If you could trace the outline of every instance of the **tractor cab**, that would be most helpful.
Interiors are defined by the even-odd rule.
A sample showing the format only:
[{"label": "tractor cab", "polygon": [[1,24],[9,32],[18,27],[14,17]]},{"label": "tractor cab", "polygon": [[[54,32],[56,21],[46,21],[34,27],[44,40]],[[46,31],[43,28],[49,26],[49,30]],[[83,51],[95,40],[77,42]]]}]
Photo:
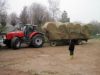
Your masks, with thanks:
[{"label": "tractor cab", "polygon": [[37,25],[25,24],[27,25],[22,25],[20,28],[20,30],[24,32],[25,35],[27,35],[33,32],[37,32]]},{"label": "tractor cab", "polygon": [[33,32],[37,32],[36,27],[38,26],[35,25],[28,24],[21,26],[20,29],[24,34],[24,38],[27,42],[28,40],[29,42],[30,36]]},{"label": "tractor cab", "polygon": [[37,25],[25,24],[27,25],[21,25],[20,28],[22,31],[28,31],[28,30],[32,31],[36,31],[37,29]]}]

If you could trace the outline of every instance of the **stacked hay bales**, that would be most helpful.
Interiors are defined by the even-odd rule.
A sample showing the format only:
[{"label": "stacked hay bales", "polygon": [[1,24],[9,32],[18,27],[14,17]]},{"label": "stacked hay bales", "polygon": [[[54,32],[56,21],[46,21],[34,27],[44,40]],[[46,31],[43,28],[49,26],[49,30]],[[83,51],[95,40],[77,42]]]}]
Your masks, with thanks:
[{"label": "stacked hay bales", "polygon": [[61,23],[58,27],[59,31],[62,33],[61,36],[62,39],[68,39],[69,38],[68,34],[68,30],[66,24],[65,23]]},{"label": "stacked hay bales", "polygon": [[69,39],[77,39],[78,37],[76,32],[75,31],[75,25],[72,23],[68,23],[67,26],[68,33],[69,37]]},{"label": "stacked hay bales", "polygon": [[67,26],[68,33],[74,32],[74,29],[73,31],[74,27],[74,24],[72,23],[66,23],[66,28]]},{"label": "stacked hay bales", "polygon": [[74,24],[74,31],[76,35],[77,40],[79,38],[81,38],[82,40],[83,37],[81,33],[82,31],[82,26],[79,24]]},{"label": "stacked hay bales", "polygon": [[75,39],[80,39],[89,38],[89,35],[88,31],[89,33],[88,28],[87,26],[82,26],[79,24],[72,23],[68,23],[54,22],[49,22],[45,24],[42,28],[46,35],[49,40],[59,40],[66,39],[64,40]]},{"label": "stacked hay bales", "polygon": [[84,36],[84,38],[90,38],[89,31],[90,33],[89,28],[89,27],[85,25],[83,25],[82,28],[82,33]]},{"label": "stacked hay bales", "polygon": [[79,24],[73,24],[75,25],[74,28],[75,32],[77,33],[81,33],[82,29],[81,25]]},{"label": "stacked hay bales", "polygon": [[57,24],[53,22],[49,22],[45,24],[42,28],[49,40],[60,40],[61,38],[60,34],[61,34],[56,25]]}]

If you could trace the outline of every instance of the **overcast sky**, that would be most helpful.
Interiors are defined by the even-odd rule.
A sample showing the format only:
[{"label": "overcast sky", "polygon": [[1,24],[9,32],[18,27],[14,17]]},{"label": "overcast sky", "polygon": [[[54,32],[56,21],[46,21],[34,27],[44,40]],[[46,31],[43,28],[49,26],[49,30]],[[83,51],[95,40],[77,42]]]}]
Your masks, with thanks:
[{"label": "overcast sky", "polygon": [[[66,10],[68,13],[69,18],[70,16],[71,22],[77,21],[85,23],[84,22],[86,23],[91,21],[96,20],[100,22],[100,0],[60,0],[60,7],[61,11]],[[47,0],[7,0],[9,5],[8,13],[9,11],[9,13],[14,12],[16,12],[18,14],[21,12],[23,7],[25,6],[29,6],[34,2],[40,3],[44,5],[47,5]]]}]

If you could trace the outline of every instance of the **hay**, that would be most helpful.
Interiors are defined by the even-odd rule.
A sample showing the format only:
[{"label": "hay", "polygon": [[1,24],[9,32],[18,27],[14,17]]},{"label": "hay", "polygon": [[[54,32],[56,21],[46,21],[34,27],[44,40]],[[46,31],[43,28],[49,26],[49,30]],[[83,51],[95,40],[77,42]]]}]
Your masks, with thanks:
[{"label": "hay", "polygon": [[42,27],[43,31],[45,31],[46,36],[50,39],[48,40],[60,40],[61,39],[60,34],[61,34],[56,25],[57,24],[53,22],[49,22],[47,23]]},{"label": "hay", "polygon": [[50,30],[54,31],[57,31],[56,23],[52,22],[48,22],[41,28],[44,30],[52,31]]},{"label": "hay", "polygon": [[63,24],[60,24],[58,28],[61,33],[62,33],[61,38],[64,39],[68,39],[68,31],[65,23],[61,23]]},{"label": "hay", "polygon": [[69,35],[69,39],[79,39],[80,38],[80,34],[73,32],[72,31]]},{"label": "hay", "polygon": [[82,27],[82,33],[84,36],[84,38],[90,38],[89,31],[90,33],[89,28],[89,27],[85,25],[83,26]]},{"label": "hay", "polygon": [[65,24],[67,25],[67,29],[69,34],[69,38],[72,39],[77,39],[81,37],[81,33],[80,35],[81,31],[81,25],[79,24],[69,23]]},{"label": "hay", "polygon": [[75,24],[74,27],[75,32],[77,33],[81,33],[82,29],[80,24]]},{"label": "hay", "polygon": [[88,27],[86,26],[82,26],[79,24],[68,23],[54,22],[49,22],[45,24],[42,28],[49,40],[55,40],[68,39],[75,39],[84,38],[88,38],[89,36],[88,31]]},{"label": "hay", "polygon": [[67,23],[66,26],[69,33],[74,32],[74,24],[72,23]]}]

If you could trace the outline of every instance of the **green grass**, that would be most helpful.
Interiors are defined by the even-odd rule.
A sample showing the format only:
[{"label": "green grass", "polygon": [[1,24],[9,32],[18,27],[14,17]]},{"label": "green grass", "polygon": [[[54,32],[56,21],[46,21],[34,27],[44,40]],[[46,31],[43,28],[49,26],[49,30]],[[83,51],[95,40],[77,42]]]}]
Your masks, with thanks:
[{"label": "green grass", "polygon": [[100,39],[100,35],[98,36],[94,35],[96,36],[92,36],[93,39]]}]

